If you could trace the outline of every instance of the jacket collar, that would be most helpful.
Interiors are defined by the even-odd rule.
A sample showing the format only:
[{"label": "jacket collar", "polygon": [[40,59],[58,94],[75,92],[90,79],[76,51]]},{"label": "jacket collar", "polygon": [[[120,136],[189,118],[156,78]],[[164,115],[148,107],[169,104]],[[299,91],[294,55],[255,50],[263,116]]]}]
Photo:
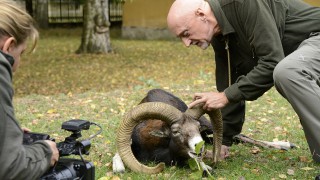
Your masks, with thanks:
[{"label": "jacket collar", "polygon": [[209,4],[216,18],[221,29],[222,35],[225,36],[231,33],[234,33],[235,31],[233,27],[232,27],[224,13],[218,0],[206,0]]},{"label": "jacket collar", "polygon": [[0,54],[4,56],[9,62],[12,67],[14,63],[14,59],[11,55],[7,54],[0,50]]}]

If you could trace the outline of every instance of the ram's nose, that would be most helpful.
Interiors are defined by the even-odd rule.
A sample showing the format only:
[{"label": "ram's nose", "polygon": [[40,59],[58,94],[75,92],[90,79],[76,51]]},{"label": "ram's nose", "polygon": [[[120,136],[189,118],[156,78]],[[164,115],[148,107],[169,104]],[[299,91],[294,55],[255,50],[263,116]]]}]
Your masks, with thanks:
[{"label": "ram's nose", "polygon": [[[190,151],[189,156],[190,154],[191,153],[196,154],[196,147],[198,144],[203,142],[203,140],[201,136],[196,136],[192,138],[189,140],[189,145]],[[204,146],[202,146],[200,152],[200,153],[203,152],[204,148]]]}]

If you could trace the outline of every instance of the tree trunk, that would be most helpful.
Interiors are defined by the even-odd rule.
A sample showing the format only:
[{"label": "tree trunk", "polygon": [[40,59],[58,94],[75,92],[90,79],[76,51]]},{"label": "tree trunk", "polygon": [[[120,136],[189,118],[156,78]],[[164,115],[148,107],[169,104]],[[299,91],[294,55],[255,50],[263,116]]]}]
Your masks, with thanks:
[{"label": "tree trunk", "polygon": [[28,13],[32,16],[33,16],[33,5],[32,0],[26,0],[25,5],[26,3],[26,9]]},{"label": "tree trunk", "polygon": [[109,16],[108,0],[86,0],[84,6],[84,12],[83,29],[81,41],[81,44],[79,48],[75,53],[108,53],[112,51],[110,43],[110,35],[109,26],[110,28]]},{"label": "tree trunk", "polygon": [[36,14],[35,19],[37,22],[40,28],[48,28],[48,0],[38,0],[36,6]]}]

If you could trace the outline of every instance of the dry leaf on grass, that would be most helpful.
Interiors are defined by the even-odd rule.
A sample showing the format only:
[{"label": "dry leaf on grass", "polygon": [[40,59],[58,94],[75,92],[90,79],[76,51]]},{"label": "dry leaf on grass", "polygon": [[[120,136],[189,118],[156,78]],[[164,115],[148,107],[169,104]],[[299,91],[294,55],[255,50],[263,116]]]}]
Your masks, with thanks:
[{"label": "dry leaf on grass", "polygon": [[308,162],[308,158],[305,156],[299,156],[299,161],[302,162]]},{"label": "dry leaf on grass", "polygon": [[290,169],[288,169],[287,172],[288,175],[294,175],[294,170]]},{"label": "dry leaf on grass", "polygon": [[255,146],[250,150],[252,154],[259,154],[257,153],[261,152],[260,148],[259,148]]},{"label": "dry leaf on grass", "polygon": [[284,174],[279,174],[279,178],[282,179],[286,179],[288,177]]},{"label": "dry leaf on grass", "polygon": [[299,168],[306,171],[314,170],[314,168],[308,167],[302,167],[304,168]]}]

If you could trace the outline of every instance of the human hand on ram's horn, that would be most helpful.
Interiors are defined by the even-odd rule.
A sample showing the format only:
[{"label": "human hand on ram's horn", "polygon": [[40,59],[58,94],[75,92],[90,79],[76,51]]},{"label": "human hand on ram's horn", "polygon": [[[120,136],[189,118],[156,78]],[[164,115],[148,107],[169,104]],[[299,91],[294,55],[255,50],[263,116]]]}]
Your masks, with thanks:
[{"label": "human hand on ram's horn", "polygon": [[[205,93],[196,93],[194,97],[195,102],[194,100],[191,104],[188,105],[188,109],[187,111],[191,110],[196,107],[202,106],[202,108],[205,112],[205,113],[209,115],[211,123],[212,123],[214,133],[213,140],[213,163],[215,167],[218,162],[222,158],[221,150],[222,146],[223,130],[223,123],[220,108],[224,107],[228,102],[228,101],[224,93],[207,92]],[[214,101],[216,100],[220,100],[218,103]],[[225,99],[223,97],[224,95]]]},{"label": "human hand on ram's horn", "polygon": [[207,111],[211,111],[215,109],[220,109],[226,106],[229,102],[224,92],[205,92],[203,93],[195,93],[193,99],[194,101],[187,106],[190,108],[191,108],[198,104],[203,103],[204,103],[203,108],[203,109]]}]

